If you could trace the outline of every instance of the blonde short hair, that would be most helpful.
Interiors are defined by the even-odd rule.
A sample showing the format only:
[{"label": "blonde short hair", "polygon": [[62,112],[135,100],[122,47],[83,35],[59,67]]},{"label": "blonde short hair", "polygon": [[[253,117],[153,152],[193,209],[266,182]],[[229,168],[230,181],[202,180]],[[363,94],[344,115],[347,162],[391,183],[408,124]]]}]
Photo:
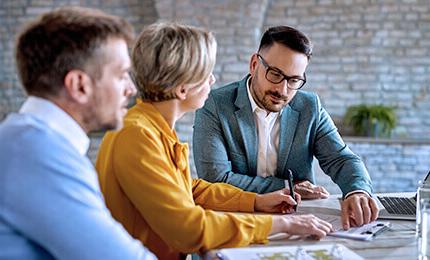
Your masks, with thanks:
[{"label": "blonde short hair", "polygon": [[216,40],[212,33],[205,30],[191,26],[174,23],[157,23],[149,26],[144,29],[139,36],[132,51],[133,75],[137,87],[138,87],[141,97],[145,101],[162,101],[177,98],[172,90],[174,87],[185,84],[202,84],[211,74],[215,64],[216,56]]}]

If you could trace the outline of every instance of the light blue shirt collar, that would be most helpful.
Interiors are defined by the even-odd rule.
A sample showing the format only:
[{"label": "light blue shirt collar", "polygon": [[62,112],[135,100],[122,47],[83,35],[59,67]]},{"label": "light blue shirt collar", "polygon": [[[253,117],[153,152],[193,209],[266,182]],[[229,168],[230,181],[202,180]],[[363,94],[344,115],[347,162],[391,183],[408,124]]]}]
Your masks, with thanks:
[{"label": "light blue shirt collar", "polygon": [[46,99],[41,98],[33,96],[29,96],[22,106],[19,112],[22,113],[29,114],[35,117],[39,120],[45,122],[51,129],[59,134],[69,141],[72,145],[81,155],[85,155],[89,149],[90,140],[87,135],[77,122],[67,113],[52,102]]}]

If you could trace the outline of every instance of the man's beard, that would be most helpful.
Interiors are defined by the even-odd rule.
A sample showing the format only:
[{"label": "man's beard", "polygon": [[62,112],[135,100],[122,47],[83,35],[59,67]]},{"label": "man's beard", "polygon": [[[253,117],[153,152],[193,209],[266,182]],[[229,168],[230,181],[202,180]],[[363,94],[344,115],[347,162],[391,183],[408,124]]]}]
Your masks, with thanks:
[{"label": "man's beard", "polygon": [[[261,98],[258,96],[256,91],[254,90],[258,88],[257,84],[258,80],[257,72],[255,78],[251,78],[250,82],[251,88],[251,92],[253,95],[254,99],[259,107],[263,108],[268,111],[273,112],[278,112],[284,108],[288,103],[288,96],[284,96],[279,93],[279,92],[275,91],[271,91],[269,90],[265,91],[263,97]],[[274,96],[275,97],[284,101],[280,108],[272,108],[275,106],[279,106],[279,103],[278,105],[274,105],[271,100],[270,95]]]},{"label": "man's beard", "polygon": [[[279,93],[270,91],[266,91],[264,97],[263,96],[263,100],[260,101],[263,106],[266,110],[272,112],[276,112],[274,113],[281,111],[288,103],[287,104],[288,97],[280,95]],[[270,95],[272,95],[276,97],[277,98],[281,98],[281,100],[278,104],[274,104],[272,100],[271,99]]]},{"label": "man's beard", "polygon": [[84,122],[87,126],[87,128],[89,132],[100,131],[102,132],[110,130],[114,130],[119,128],[122,126],[122,122],[118,122],[117,118],[113,118],[108,121],[104,121],[104,117],[98,116],[97,111],[94,110],[96,109],[90,109],[93,111],[88,111],[85,116],[84,118]]},{"label": "man's beard", "polygon": [[107,115],[109,114],[104,115],[105,111],[105,107],[99,98],[95,97],[84,112],[83,122],[86,125],[89,132],[114,130],[120,128],[122,125],[122,120],[120,120],[116,117],[116,113],[112,115]]}]

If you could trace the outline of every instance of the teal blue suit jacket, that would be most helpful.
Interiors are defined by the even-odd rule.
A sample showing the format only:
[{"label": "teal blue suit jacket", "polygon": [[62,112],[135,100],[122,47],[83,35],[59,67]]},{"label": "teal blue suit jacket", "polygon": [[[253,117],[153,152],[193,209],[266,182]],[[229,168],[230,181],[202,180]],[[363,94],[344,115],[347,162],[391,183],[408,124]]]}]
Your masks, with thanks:
[{"label": "teal blue suit jacket", "polygon": [[193,145],[194,158],[198,176],[211,182],[223,182],[228,183],[248,191],[263,193],[277,190],[285,187],[284,181],[287,177],[288,169],[292,170],[295,180],[308,180],[315,184],[314,174],[312,164],[314,156],[317,158],[323,171],[339,186],[344,195],[355,190],[363,190],[371,194],[372,190],[371,180],[361,159],[351,151],[343,141],[332,120],[322,105],[317,95],[299,90],[294,98],[283,110],[280,121],[280,134],[276,173],[274,177],[261,177],[257,175],[257,155],[258,143],[257,130],[246,88],[246,81],[249,75],[242,80],[212,91],[203,108],[197,111],[194,124]]}]

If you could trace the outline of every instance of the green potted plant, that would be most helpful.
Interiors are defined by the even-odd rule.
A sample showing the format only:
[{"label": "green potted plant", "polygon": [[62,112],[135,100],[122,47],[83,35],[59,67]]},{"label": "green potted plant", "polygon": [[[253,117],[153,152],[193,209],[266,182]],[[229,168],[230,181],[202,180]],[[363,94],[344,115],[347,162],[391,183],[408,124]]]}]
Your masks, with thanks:
[{"label": "green potted plant", "polygon": [[393,107],[382,105],[372,105],[360,104],[348,108],[344,118],[345,125],[352,126],[354,133],[361,136],[378,137],[390,137],[392,129],[396,126],[397,118]]}]

